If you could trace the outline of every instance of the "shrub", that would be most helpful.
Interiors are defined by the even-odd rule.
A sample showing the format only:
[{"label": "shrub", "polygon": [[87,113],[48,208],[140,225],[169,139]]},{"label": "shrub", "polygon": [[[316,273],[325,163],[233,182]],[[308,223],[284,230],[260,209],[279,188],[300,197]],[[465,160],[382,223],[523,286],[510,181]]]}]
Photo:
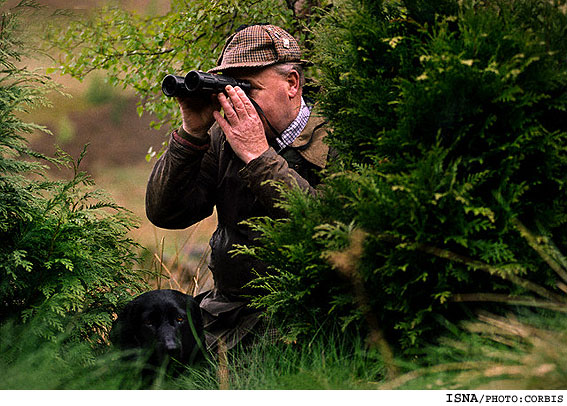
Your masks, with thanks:
[{"label": "shrub", "polygon": [[53,86],[46,77],[31,73],[15,66],[25,48],[21,38],[20,18],[27,10],[27,2],[17,7],[2,11],[0,38],[2,71],[0,77],[0,241],[0,323],[12,318],[25,322],[33,319],[35,332],[42,337],[53,338],[66,328],[68,336],[101,340],[110,326],[113,314],[119,305],[144,286],[134,268],[137,246],[126,234],[137,223],[131,213],[115,204],[102,191],[93,189],[93,182],[87,174],[78,170],[82,154],[76,164],[63,153],[51,162],[74,165],[74,178],[69,181],[49,181],[45,179],[45,169],[38,160],[46,158],[28,149],[25,135],[42,128],[22,121],[20,113],[28,111],[39,104],[46,104],[45,92]]},{"label": "shrub", "polygon": [[[566,221],[567,119],[567,68],[565,64],[567,19],[563,2],[513,1],[479,2],[475,1],[393,2],[347,0],[339,4],[317,30],[316,59],[322,73],[323,93],[319,101],[334,130],[328,141],[345,157],[342,166],[327,176],[319,197],[308,197],[296,191],[287,193],[284,205],[291,215],[287,220],[258,219],[254,226],[263,233],[263,248],[247,251],[273,264],[273,274],[254,281],[266,293],[254,302],[273,317],[294,327],[290,337],[315,334],[328,323],[341,325],[343,329],[363,327],[369,314],[406,352],[420,347],[438,332],[437,315],[464,317],[463,309],[456,302],[503,302],[557,308],[567,301],[558,286],[565,286],[567,262],[560,252],[567,246]],[[357,273],[345,281],[337,271],[354,265]],[[360,253],[351,242],[356,230],[364,236]],[[363,282],[363,293],[350,289],[358,277]],[[342,258],[332,253],[344,251]]]}]

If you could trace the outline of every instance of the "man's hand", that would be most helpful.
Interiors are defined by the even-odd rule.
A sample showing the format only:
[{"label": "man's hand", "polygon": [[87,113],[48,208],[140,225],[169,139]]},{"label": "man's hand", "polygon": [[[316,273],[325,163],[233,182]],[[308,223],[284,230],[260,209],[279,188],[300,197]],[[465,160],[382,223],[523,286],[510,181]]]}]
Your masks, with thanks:
[{"label": "man's hand", "polygon": [[203,98],[179,98],[178,96],[177,100],[181,110],[183,124],[183,129],[189,134],[197,138],[207,138],[207,133],[214,121],[213,112],[221,109],[216,98],[212,97],[210,101]]},{"label": "man's hand", "polygon": [[213,111],[214,119],[218,122],[235,154],[246,164],[259,156],[269,149],[269,146],[266,139],[264,127],[260,118],[254,107],[243,90],[238,87],[227,86],[226,90],[228,98],[221,92],[218,96],[219,102],[224,111],[224,117],[217,111]]}]

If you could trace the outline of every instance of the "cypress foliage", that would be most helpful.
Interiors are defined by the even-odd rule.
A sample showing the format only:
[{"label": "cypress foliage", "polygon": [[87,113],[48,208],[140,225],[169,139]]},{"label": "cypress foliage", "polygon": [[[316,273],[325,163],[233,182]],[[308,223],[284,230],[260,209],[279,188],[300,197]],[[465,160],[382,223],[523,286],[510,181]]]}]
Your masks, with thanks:
[{"label": "cypress foliage", "polygon": [[[317,33],[316,52],[324,90],[320,103],[334,130],[329,141],[344,156],[343,166],[327,176],[320,196],[313,198],[294,191],[287,193],[284,205],[290,212],[289,220],[258,219],[253,225],[263,233],[264,247],[247,251],[273,264],[273,274],[254,281],[267,292],[255,302],[275,318],[293,327],[289,338],[316,334],[322,325],[339,325],[343,328],[366,328],[369,314],[406,352],[419,347],[436,334],[438,317],[465,316],[457,302],[525,304],[552,309],[564,308],[566,299],[560,288],[567,283],[567,262],[561,252],[567,249],[565,174],[567,170],[567,64],[567,20],[564,1],[419,1],[393,2],[345,0],[324,20]],[[356,236],[363,236],[361,250],[355,245]],[[363,290],[352,289],[360,280]],[[356,269],[345,279],[347,269]]]},{"label": "cypress foliage", "polygon": [[136,245],[126,234],[137,223],[131,213],[112,202],[102,191],[94,189],[91,177],[77,169],[82,157],[75,163],[63,153],[51,161],[61,165],[73,165],[76,174],[71,181],[49,181],[45,179],[45,168],[38,159],[48,159],[28,149],[25,135],[43,128],[22,121],[22,112],[28,112],[35,106],[48,103],[44,93],[55,86],[45,77],[15,66],[26,49],[22,40],[21,15],[29,10],[33,2],[24,2],[12,9],[4,8],[4,1],[0,1],[0,64],[2,68],[0,75],[0,242],[0,323],[12,318],[22,322],[34,320],[34,329],[39,336],[52,339],[65,330],[70,336],[100,340],[111,324],[113,312],[132,294],[140,290],[144,284],[133,267],[136,260]]}]

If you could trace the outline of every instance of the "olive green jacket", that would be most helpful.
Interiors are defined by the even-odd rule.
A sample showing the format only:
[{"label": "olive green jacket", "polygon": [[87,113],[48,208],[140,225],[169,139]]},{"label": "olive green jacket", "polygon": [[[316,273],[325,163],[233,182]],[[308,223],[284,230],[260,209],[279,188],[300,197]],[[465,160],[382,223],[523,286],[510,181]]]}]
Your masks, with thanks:
[{"label": "olive green jacket", "polygon": [[204,146],[196,140],[187,141],[187,134],[182,138],[174,132],[167,149],[157,162],[148,182],[146,198],[146,210],[149,220],[158,227],[170,229],[183,229],[211,215],[215,206],[219,224],[210,241],[211,251],[210,267],[215,281],[215,288],[222,294],[235,299],[244,293],[243,286],[253,278],[255,272],[263,273],[267,266],[256,259],[230,254],[235,244],[254,245],[257,234],[241,222],[252,217],[262,216],[279,217],[286,215],[273,205],[280,198],[278,190],[269,180],[278,181],[290,187],[299,187],[315,194],[314,186],[319,182],[319,171],[326,166],[329,155],[329,147],[323,141],[328,131],[324,120],[314,109],[304,130],[291,145],[278,153],[271,147],[262,155],[246,165],[235,155],[220,128],[216,123],[209,132],[210,138]]}]

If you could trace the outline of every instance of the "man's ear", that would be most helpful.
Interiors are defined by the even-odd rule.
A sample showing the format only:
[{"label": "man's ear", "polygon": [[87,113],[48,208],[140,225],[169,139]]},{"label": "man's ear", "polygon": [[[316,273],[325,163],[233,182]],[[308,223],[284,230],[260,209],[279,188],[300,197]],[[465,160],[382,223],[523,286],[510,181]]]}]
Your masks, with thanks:
[{"label": "man's ear", "polygon": [[287,78],[288,88],[288,95],[291,99],[295,98],[299,91],[300,87],[300,77],[298,72],[294,69],[292,69],[288,74]]}]

